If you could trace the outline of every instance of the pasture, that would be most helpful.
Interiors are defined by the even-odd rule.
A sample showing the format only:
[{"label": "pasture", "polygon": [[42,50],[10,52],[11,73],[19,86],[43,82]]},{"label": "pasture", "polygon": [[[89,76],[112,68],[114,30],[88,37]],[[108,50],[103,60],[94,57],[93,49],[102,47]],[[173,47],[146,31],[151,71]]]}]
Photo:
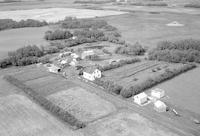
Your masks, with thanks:
[{"label": "pasture", "polygon": [[183,108],[199,114],[200,114],[200,100],[199,102],[200,94],[200,90],[199,92],[200,84],[199,85],[200,78],[199,74],[200,72],[200,68],[196,68],[196,69],[190,71],[186,73],[176,77],[173,79],[155,86],[155,88],[160,88],[164,89],[168,97],[165,98],[165,101],[172,103],[177,106],[183,107]]},{"label": "pasture", "polygon": [[67,111],[73,115],[78,119],[85,122],[89,122],[95,120],[99,118],[107,115],[111,113],[116,110],[114,106],[114,105],[98,96],[95,94],[91,93],[86,90],[79,87],[75,87],[67,90],[61,91],[60,91],[56,93],[49,95],[47,98],[54,103],[60,107]]},{"label": "pasture", "polygon": [[3,136],[20,136],[24,135],[39,136],[53,136],[57,135],[62,136],[70,135],[74,136],[78,136],[82,135],[77,132],[74,132],[68,128],[48,113],[42,109],[37,105],[33,103],[27,98],[25,96],[19,95],[9,95],[9,96],[1,98],[0,99],[0,121],[1,119],[0,128],[0,135]]},{"label": "pasture", "polygon": [[154,136],[178,136],[178,135],[174,133],[169,131],[168,129],[158,125],[143,117],[141,115],[124,110],[125,111],[120,111],[120,112],[114,115],[104,118],[93,123],[88,125],[88,127],[86,130],[87,134],[93,136],[147,136],[145,135]]},{"label": "pasture", "polygon": [[43,37],[44,37],[44,33],[50,28],[46,27],[38,27],[40,28],[35,27],[33,28],[24,28],[14,29],[10,30],[0,31],[0,58],[2,58],[6,57],[8,52],[11,51],[15,50],[21,47],[23,47],[29,45],[38,45],[38,46],[42,45],[46,45],[48,44]]},{"label": "pasture", "polygon": [[[159,12],[156,14],[151,13],[147,12],[133,12],[129,14],[120,15],[118,16],[104,17],[108,22],[110,24],[118,28],[122,35],[122,36],[127,42],[134,43],[138,41],[143,45],[148,47],[151,48],[156,46],[157,42],[165,40],[176,40],[188,38],[199,38],[200,32],[197,30],[200,29],[200,22],[199,15],[183,14],[172,13],[164,12]],[[174,21],[177,21],[182,24],[185,26],[181,27],[170,27],[165,25]]]}]

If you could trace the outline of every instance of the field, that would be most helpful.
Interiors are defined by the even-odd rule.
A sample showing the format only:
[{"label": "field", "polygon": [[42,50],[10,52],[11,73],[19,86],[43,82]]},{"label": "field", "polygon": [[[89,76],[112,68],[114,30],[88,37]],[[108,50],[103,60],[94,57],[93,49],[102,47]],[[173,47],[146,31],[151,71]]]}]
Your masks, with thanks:
[{"label": "field", "polygon": [[53,117],[48,113],[32,102],[24,96],[20,95],[11,95],[6,97],[0,98],[0,118],[1,122],[0,125],[0,135],[3,136],[20,136],[24,135],[41,136],[53,136],[57,135],[62,136],[70,135],[79,136],[80,134],[74,132],[65,126],[60,122]]},{"label": "field", "polygon": [[44,34],[48,29],[48,27],[40,27],[38,28],[23,28],[8,30],[4,31],[0,31],[0,58],[6,57],[8,51],[12,51],[24,46],[31,45],[44,45],[48,44],[44,39]]},{"label": "field", "polygon": [[116,82],[116,83],[125,87],[129,87],[139,83],[150,77],[152,77],[157,76],[161,74],[167,69],[179,68],[178,67],[182,65],[180,64],[171,64],[163,62],[147,61],[141,61],[143,62],[132,64],[126,65],[121,67],[103,72],[104,78],[102,79],[109,80]]},{"label": "field", "polygon": [[153,136],[176,136],[178,135],[174,133],[169,131],[169,130],[160,126],[159,126],[136,113],[132,113],[129,111],[121,111],[115,115],[100,120],[94,123],[89,125],[88,128],[87,133],[92,136],[148,136],[146,135]]},{"label": "field", "polygon": [[199,85],[200,77],[198,73],[200,72],[200,68],[196,68],[196,69],[190,71],[186,73],[176,77],[173,79],[156,86],[155,87],[161,88],[165,90],[168,97],[167,96],[164,100],[173,104],[179,106],[183,108],[191,111],[200,114],[200,103],[199,99],[200,95],[199,89],[200,87]]},{"label": "field", "polygon": [[[150,47],[151,48],[156,46],[157,42],[165,40],[175,40],[187,38],[194,38],[194,39],[199,37],[200,33],[198,30],[200,27],[200,20],[198,16],[199,15],[183,14],[159,12],[156,14],[151,13],[147,12],[133,12],[133,13],[122,15],[117,16],[105,17],[105,18],[108,22],[110,24],[118,28],[122,35],[122,36],[127,42],[134,43],[138,41],[144,46]],[[165,25],[174,21],[178,21],[180,23],[186,25],[182,27],[170,27]]]},{"label": "field", "polygon": [[62,20],[66,17],[86,18],[89,18],[107,16],[125,14],[126,12],[115,11],[103,10],[96,10],[84,9],[66,8],[48,8],[46,9],[40,9],[24,10],[6,11],[0,11],[0,19],[5,19],[9,18],[14,20],[19,21],[23,19],[31,19],[40,20],[40,21],[44,20],[48,22],[56,22]]},{"label": "field", "polygon": [[109,102],[105,100],[104,100],[98,96],[89,92],[86,90],[79,87],[76,87],[50,95],[47,98],[54,103],[72,114],[77,118],[82,121],[87,122],[95,120],[99,118],[107,115],[111,113],[116,110],[114,106]]}]

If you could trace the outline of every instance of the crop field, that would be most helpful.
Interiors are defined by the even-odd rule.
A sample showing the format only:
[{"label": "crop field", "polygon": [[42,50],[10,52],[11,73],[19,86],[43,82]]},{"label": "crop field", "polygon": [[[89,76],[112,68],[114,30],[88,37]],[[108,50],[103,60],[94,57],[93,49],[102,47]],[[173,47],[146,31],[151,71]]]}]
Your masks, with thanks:
[{"label": "crop field", "polygon": [[112,70],[110,70],[103,72],[104,77],[102,77],[106,80],[110,80],[115,82],[123,86],[128,87],[132,85],[136,84],[143,81],[144,80],[149,77],[156,76],[164,72],[165,69],[168,68],[172,69],[173,68],[177,68],[182,65],[181,64],[177,64],[175,65],[162,62],[150,61],[143,61],[139,63],[126,65]]},{"label": "crop field", "polygon": [[200,68],[196,68],[196,69],[190,71],[186,73],[176,77],[173,79],[155,86],[157,88],[161,88],[165,90],[167,96],[169,96],[164,100],[178,106],[183,107],[186,109],[196,113],[200,114],[200,99],[199,101],[200,95],[200,90],[199,92],[200,84],[199,85],[200,78],[199,74],[200,72]]},{"label": "crop field", "polygon": [[107,10],[98,10],[84,9],[66,8],[48,8],[44,9],[34,9],[24,10],[6,11],[0,11],[0,19],[5,19],[9,18],[14,20],[19,21],[23,19],[25,20],[27,19],[31,19],[43,21],[44,20],[48,22],[56,22],[62,20],[66,17],[86,18],[89,18],[107,16],[116,15],[125,14],[126,12]]},{"label": "crop field", "polygon": [[46,45],[48,44],[43,37],[44,37],[44,33],[48,30],[48,27],[41,27],[37,28],[35,27],[33,28],[24,28],[14,29],[10,30],[0,31],[0,58],[6,57],[8,52],[11,51],[15,50],[21,47],[23,47],[29,45],[38,45],[38,46],[42,45]]},{"label": "crop field", "polygon": [[43,67],[35,67],[33,68],[28,69],[28,67],[26,70],[19,72],[15,74],[12,75],[19,80],[23,82],[36,79],[42,77],[50,75],[50,74],[51,73],[47,72],[47,69]]},{"label": "crop field", "polygon": [[[134,43],[138,41],[143,45],[151,48],[156,46],[157,42],[165,40],[176,40],[188,38],[199,38],[200,32],[197,30],[200,29],[200,20],[198,16],[198,15],[172,13],[158,12],[158,14],[154,14],[147,12],[133,12],[133,13],[116,16],[107,17],[103,17],[108,21],[108,23],[118,28],[122,35],[122,36],[127,42]],[[181,27],[170,27],[165,25],[174,21],[177,21],[182,24],[185,26]]]},{"label": "crop field", "polygon": [[89,134],[87,135],[96,136],[148,136],[146,135],[153,136],[178,136],[178,135],[174,133],[169,131],[169,130],[154,123],[136,113],[131,113],[130,111],[126,111],[124,110],[114,115],[100,120],[92,124],[89,124],[88,129],[85,131]]},{"label": "crop field", "polygon": [[30,101],[29,99],[24,96],[20,95],[11,95],[6,97],[0,98],[0,121],[1,119],[0,128],[0,135],[3,136],[23,136],[27,135],[36,136],[56,136],[54,135],[64,136],[68,135],[73,136],[78,136],[82,135],[77,132],[76,133],[71,130],[68,128],[63,124],[53,117],[48,113],[35,104]]},{"label": "crop field", "polygon": [[50,74],[51,75],[42,77],[32,80],[27,81],[24,83],[39,93],[44,96],[50,95],[50,94],[58,92],[62,90],[64,90],[77,86],[76,84],[71,81],[67,81],[63,78],[62,77]]},{"label": "crop field", "polygon": [[96,95],[86,91],[86,90],[79,87],[76,87],[63,91],[58,92],[54,94],[49,95],[47,98],[54,103],[60,107],[64,109],[73,115],[78,119],[85,122],[89,122],[99,118],[107,115],[111,113],[116,110],[114,106],[114,105],[107,101]]}]

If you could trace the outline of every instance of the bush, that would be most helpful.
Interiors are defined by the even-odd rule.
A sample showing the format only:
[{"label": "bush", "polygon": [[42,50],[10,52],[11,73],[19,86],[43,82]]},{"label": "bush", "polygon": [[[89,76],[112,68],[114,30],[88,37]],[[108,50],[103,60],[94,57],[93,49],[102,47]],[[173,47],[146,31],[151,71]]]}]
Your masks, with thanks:
[{"label": "bush", "polygon": [[6,58],[0,61],[0,68],[5,68],[12,65],[12,64],[9,58]]},{"label": "bush", "polygon": [[86,126],[87,125],[78,120],[72,115],[63,109],[56,105],[55,104],[44,97],[37,93],[37,91],[36,91],[31,88],[30,88],[20,81],[12,76],[4,76],[4,80],[5,79],[10,83],[14,85],[19,88],[25,93],[32,99],[42,106],[42,107],[51,112],[59,118],[64,121],[68,123],[73,126],[76,126],[78,128],[82,128]]},{"label": "bush", "polygon": [[69,31],[63,30],[54,30],[56,31],[51,32],[53,31],[49,31],[45,32],[45,37],[43,37],[47,40],[55,40],[68,39],[72,37],[73,36]]},{"label": "bush", "polygon": [[86,56],[86,60],[87,59],[94,61],[99,61],[100,59],[101,58],[97,55],[96,54],[92,55]]},{"label": "bush", "polygon": [[26,20],[22,20],[18,22],[11,19],[0,19],[0,30],[10,29],[15,28],[32,27],[39,27],[43,26],[48,25],[48,23],[44,21],[43,22],[31,19]]},{"label": "bush", "polygon": [[104,37],[104,33],[102,31],[96,30],[92,30],[84,29],[82,30],[75,30],[73,34],[73,35],[78,37],[79,39],[81,37],[86,38],[98,40],[102,37]]},{"label": "bush", "polygon": [[50,63],[50,60],[51,56],[50,55],[46,55],[44,56],[39,58],[38,62],[42,63],[43,64]]},{"label": "bush", "polygon": [[177,63],[182,62],[182,63],[189,62],[195,62],[199,63],[200,61],[200,42],[199,40],[187,39],[186,40],[182,40],[174,42],[165,41],[158,43],[157,47],[151,51],[150,51],[148,55],[150,60],[157,60],[171,62]]},{"label": "bush", "polygon": [[144,55],[145,51],[145,50],[138,42],[136,43],[135,44],[135,45],[126,44],[126,45],[122,47],[118,47],[115,49],[115,53],[119,54],[134,55]]},{"label": "bush", "polygon": [[100,86],[101,86],[106,90],[111,93],[118,94],[120,94],[122,88],[123,87],[116,84],[113,83],[115,82],[110,81],[106,81],[99,79],[95,79],[94,83],[95,83]]},{"label": "bush", "polygon": [[132,97],[132,90],[128,89],[122,89],[120,93],[121,96],[125,98],[129,98]]}]

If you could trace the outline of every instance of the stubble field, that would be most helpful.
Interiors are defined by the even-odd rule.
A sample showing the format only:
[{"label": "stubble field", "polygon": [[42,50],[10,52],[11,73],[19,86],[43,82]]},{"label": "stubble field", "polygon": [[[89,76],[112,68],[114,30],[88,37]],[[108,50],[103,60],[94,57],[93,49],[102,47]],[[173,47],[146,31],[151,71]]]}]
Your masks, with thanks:
[{"label": "stubble field", "polygon": [[68,128],[63,124],[53,117],[48,113],[32,102],[27,98],[25,96],[13,94],[2,98],[0,98],[0,121],[1,119],[0,127],[0,135],[3,136],[23,136],[27,135],[36,136],[56,136],[54,135],[64,136],[68,135],[73,136],[78,136],[82,135],[75,132],[74,132]]}]

